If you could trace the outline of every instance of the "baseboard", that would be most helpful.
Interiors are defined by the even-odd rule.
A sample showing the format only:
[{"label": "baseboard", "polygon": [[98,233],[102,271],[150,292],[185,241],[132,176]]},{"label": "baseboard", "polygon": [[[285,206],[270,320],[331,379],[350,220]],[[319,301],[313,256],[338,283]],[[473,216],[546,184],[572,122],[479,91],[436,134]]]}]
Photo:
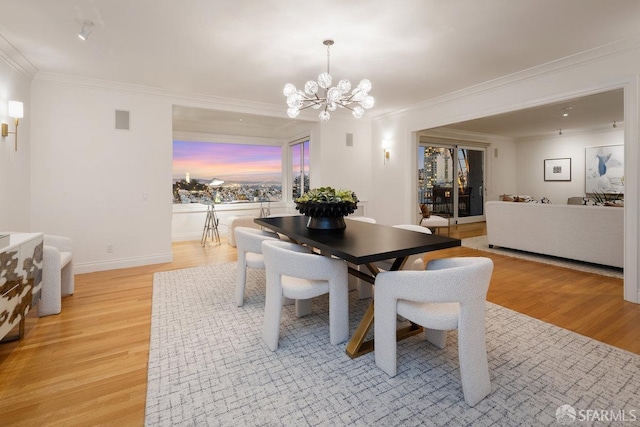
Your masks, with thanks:
[{"label": "baseboard", "polygon": [[74,263],[74,274],[80,274],[110,270],[155,264],[173,262],[173,256],[171,252],[167,254],[161,254],[150,256],[129,258],[105,261],[82,263]]},{"label": "baseboard", "polygon": [[[201,230],[194,232],[172,233],[172,242],[193,241],[199,241],[202,239],[203,231]],[[228,233],[228,225],[220,223],[218,227],[218,232],[221,238],[227,237]]]}]

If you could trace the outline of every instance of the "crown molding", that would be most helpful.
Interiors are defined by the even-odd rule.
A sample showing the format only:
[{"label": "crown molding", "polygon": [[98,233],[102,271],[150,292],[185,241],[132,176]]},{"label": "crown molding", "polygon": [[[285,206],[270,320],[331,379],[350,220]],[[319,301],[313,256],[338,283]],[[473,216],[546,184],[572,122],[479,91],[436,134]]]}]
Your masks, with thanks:
[{"label": "crown molding", "polygon": [[[287,118],[286,111],[283,105],[265,103],[220,97],[141,85],[54,73],[38,72],[34,78],[34,83],[42,83],[85,88],[100,89],[168,98],[173,103],[180,103],[185,106],[190,107],[237,112]],[[306,121],[314,123],[321,123],[314,109],[313,112],[303,111],[295,120]],[[331,121],[345,122],[355,120],[348,114],[332,114]],[[370,123],[372,119],[370,117],[356,120]]]},{"label": "crown molding", "polygon": [[559,139],[571,136],[583,135],[600,133],[619,132],[624,132],[624,122],[622,121],[617,122],[617,128],[614,128],[610,125],[605,125],[595,126],[588,128],[573,130],[572,129],[562,130],[562,135],[559,135],[559,129],[541,134],[518,138],[514,138],[513,141],[517,143],[524,142],[538,141],[544,139]]},{"label": "crown molding", "polygon": [[[438,105],[453,102],[459,99],[480,95],[549,75],[565,70],[600,61],[609,57],[640,49],[640,35],[638,35],[597,47],[510,74],[453,92],[427,100],[399,110],[373,117],[374,122],[397,118],[411,112],[434,107]],[[535,104],[521,106],[527,108]],[[498,114],[502,111],[497,111],[490,114]],[[515,109],[510,107],[510,111]]]},{"label": "crown molding", "polygon": [[35,66],[28,61],[22,54],[1,35],[0,36],[0,57],[9,65],[17,71],[29,79],[34,78],[38,71]]},{"label": "crown molding", "polygon": [[220,109],[242,113],[247,113],[286,117],[282,106],[272,104],[206,95],[197,93],[185,92],[142,85],[90,78],[78,76],[44,72],[38,72],[34,78],[34,82],[85,88],[100,89],[153,96],[169,99],[173,102],[182,101],[188,106],[212,109]]},{"label": "crown molding", "polygon": [[286,142],[286,138],[271,137],[249,137],[240,135],[220,134],[201,132],[179,131],[173,131],[173,139],[178,140],[204,142],[242,144],[257,145],[281,146]]},{"label": "crown molding", "polygon": [[430,138],[446,140],[458,142],[472,142],[488,144],[499,141],[512,142],[518,141],[514,138],[498,135],[487,134],[476,132],[458,130],[454,129],[440,128],[436,128],[419,132],[418,135],[421,138]]}]

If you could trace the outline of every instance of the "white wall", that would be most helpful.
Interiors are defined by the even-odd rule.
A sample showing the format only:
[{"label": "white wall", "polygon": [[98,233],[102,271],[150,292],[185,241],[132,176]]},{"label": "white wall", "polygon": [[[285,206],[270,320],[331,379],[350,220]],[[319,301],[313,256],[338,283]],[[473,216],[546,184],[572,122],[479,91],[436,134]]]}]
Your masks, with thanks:
[{"label": "white wall", "polygon": [[[573,134],[556,135],[523,141],[517,143],[517,194],[526,194],[538,199],[546,196],[553,204],[567,204],[567,197],[585,197],[585,148],[590,147],[612,145],[624,145],[624,128],[619,128]],[[571,181],[544,181],[543,166],[544,159],[553,159],[556,158],[571,158]]]},{"label": "white wall", "polygon": [[487,154],[487,180],[486,184],[487,188],[487,192],[485,196],[485,201],[493,200],[497,200],[499,195],[504,194],[518,194],[517,185],[517,180],[512,178],[517,175],[517,155],[519,146],[512,139],[502,138],[493,138]]},{"label": "white wall", "polygon": [[0,59],[0,123],[8,123],[10,132],[15,131],[15,120],[7,116],[7,100],[14,100],[23,102],[24,108],[24,118],[20,120],[18,130],[18,152],[14,149],[15,135],[11,134],[5,138],[0,138],[0,231],[31,231],[30,222],[30,200],[29,196],[31,184],[30,170],[31,172],[30,159],[31,145],[30,124],[32,124],[30,94],[30,78]]},{"label": "white wall", "polygon": [[[35,80],[32,89],[32,166],[31,217],[32,229],[73,238],[76,273],[171,261],[171,238],[172,104],[171,99],[123,90]],[[130,131],[115,129],[115,109],[130,111]],[[108,254],[108,244],[114,249]]]},{"label": "white wall", "polygon": [[[32,152],[31,229],[68,236],[74,239],[76,271],[79,273],[171,261],[171,240],[200,239],[204,222],[204,210],[172,215],[172,105],[177,104],[224,110],[221,105],[201,99],[191,100],[147,88],[81,79],[45,75],[42,79],[37,78],[32,83],[33,148]],[[364,120],[342,119],[335,117],[330,122],[313,124],[310,131],[312,143],[311,186],[333,186],[353,189],[365,202],[371,195],[371,167],[368,163],[371,156],[371,122]],[[114,129],[115,109],[130,111],[131,127],[129,131]],[[232,212],[220,207],[223,235],[225,220]],[[346,147],[346,133],[353,133],[353,147]],[[281,206],[273,209],[274,212],[292,210]]]},{"label": "white wall", "polygon": [[[625,299],[636,302],[640,301],[639,276],[640,250],[638,242],[640,238],[638,224],[639,212],[640,177],[637,170],[640,159],[638,138],[640,122],[639,118],[640,40],[634,39],[564,59],[433,100],[399,114],[394,114],[374,121],[372,137],[374,146],[384,139],[392,139],[397,147],[397,166],[392,169],[383,165],[372,156],[372,187],[386,196],[373,199],[370,207],[372,216],[387,221],[415,218],[415,172],[416,132],[458,122],[564,100],[623,87],[625,92],[625,187]],[[492,183],[494,189],[500,185],[493,176]],[[491,168],[499,167],[500,162],[496,162]],[[515,175],[505,179],[517,180]]]},{"label": "white wall", "polygon": [[[332,117],[330,121],[316,124],[312,129],[311,149],[310,182],[311,187],[330,186],[337,188],[345,188],[353,190],[360,200],[367,201],[374,197],[371,181],[372,166],[370,161],[372,152],[376,152],[376,147],[371,142],[371,122],[365,119],[360,119]],[[353,134],[353,146],[347,146],[347,134]],[[382,151],[380,151],[380,159],[382,159]]]}]

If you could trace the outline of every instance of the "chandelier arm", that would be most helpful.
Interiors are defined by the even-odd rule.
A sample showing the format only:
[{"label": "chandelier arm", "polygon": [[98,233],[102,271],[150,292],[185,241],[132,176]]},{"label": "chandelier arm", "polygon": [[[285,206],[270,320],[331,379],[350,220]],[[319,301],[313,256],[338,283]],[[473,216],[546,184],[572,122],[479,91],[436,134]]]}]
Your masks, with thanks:
[{"label": "chandelier arm", "polygon": [[355,95],[356,94],[350,94],[346,99],[346,101],[351,102],[349,103],[354,102],[353,99]]},{"label": "chandelier arm", "polygon": [[307,105],[302,107],[298,109],[300,111],[304,110],[310,107],[312,107],[313,104],[309,104]]}]

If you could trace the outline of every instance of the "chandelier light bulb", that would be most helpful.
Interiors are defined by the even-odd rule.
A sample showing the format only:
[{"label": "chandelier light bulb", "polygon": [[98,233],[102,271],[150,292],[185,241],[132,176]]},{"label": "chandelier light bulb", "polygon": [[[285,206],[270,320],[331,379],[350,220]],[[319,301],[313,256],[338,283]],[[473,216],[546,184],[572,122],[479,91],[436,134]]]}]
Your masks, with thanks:
[{"label": "chandelier light bulb", "polygon": [[297,92],[296,86],[290,83],[287,83],[284,88],[283,92],[284,96],[289,97],[293,94]]},{"label": "chandelier light bulb", "polygon": [[310,80],[305,85],[305,93],[312,96],[316,94],[319,86],[317,82]]},{"label": "chandelier light bulb", "polygon": [[298,89],[291,83],[287,83],[284,88],[283,93],[287,100],[287,113],[289,117],[294,118],[298,117],[300,111],[309,107],[316,110],[320,110],[319,117],[321,121],[327,121],[331,118],[329,113],[334,111],[338,108],[346,108],[350,110],[355,118],[361,118],[365,110],[373,107],[375,103],[374,97],[369,95],[372,85],[368,79],[362,79],[353,91],[349,80],[345,79],[340,80],[336,86],[332,87],[332,77],[330,73],[330,46],[335,43],[331,40],[326,40],[322,43],[327,47],[327,71],[322,73],[318,77],[317,82],[312,80],[307,81],[304,86],[304,91]]},{"label": "chandelier light bulb", "polygon": [[323,73],[318,76],[318,82],[319,86],[325,89],[326,89],[330,88],[332,83],[332,79],[331,75],[327,72]]}]

